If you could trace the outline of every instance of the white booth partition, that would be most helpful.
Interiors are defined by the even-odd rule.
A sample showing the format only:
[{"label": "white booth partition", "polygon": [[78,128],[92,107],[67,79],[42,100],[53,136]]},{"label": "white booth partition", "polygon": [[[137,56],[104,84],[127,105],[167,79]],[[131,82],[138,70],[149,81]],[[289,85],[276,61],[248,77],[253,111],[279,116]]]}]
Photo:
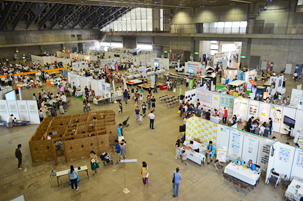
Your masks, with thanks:
[{"label": "white booth partition", "polygon": [[261,102],[253,100],[249,100],[248,109],[247,119],[245,120],[247,120],[253,116],[256,118],[257,116],[258,118],[259,110],[259,103]]},{"label": "white booth partition", "polygon": [[93,80],[91,83],[91,89],[95,91],[95,96],[101,96],[101,94],[98,88],[98,81],[97,80]]},{"label": "white booth partition", "polygon": [[285,115],[286,116],[292,119],[295,119],[296,113],[296,109],[287,107],[284,107],[281,120],[280,133],[287,134],[288,132],[284,129],[287,128],[288,130],[289,126],[287,126],[287,125],[283,123],[284,119]]},{"label": "white booth partition", "polygon": [[7,101],[5,100],[0,100],[0,117],[2,121],[7,121],[8,118],[10,114],[9,113],[8,107],[7,105]]},{"label": "white booth partition", "polygon": [[240,134],[238,130],[234,129],[233,128],[230,132],[229,143],[229,151],[230,159],[234,161],[237,157],[242,157],[242,153],[243,143],[244,136]]},{"label": "white booth partition", "polygon": [[80,80],[80,85],[81,91],[84,91],[85,87],[86,85],[87,87],[87,78],[85,77],[81,77]]},{"label": "white booth partition", "polygon": [[99,96],[103,96],[102,87],[102,83],[105,83],[100,80],[98,80],[98,92]]},{"label": "white booth partition", "polygon": [[15,100],[9,100],[11,101],[7,101],[8,111],[9,109],[9,114],[13,114],[16,119],[19,120],[20,118],[20,117],[17,105],[17,101]]},{"label": "white booth partition", "polygon": [[290,104],[292,106],[297,106],[301,101],[302,103],[302,90],[296,89],[292,89]]},{"label": "white booth partition", "polygon": [[[280,125],[282,122],[283,121],[282,116],[283,111],[284,107],[277,105],[271,105],[270,116],[271,117],[273,122],[273,126],[272,131],[279,132],[280,130]],[[268,119],[266,122],[268,123]]]},{"label": "white booth partition", "polygon": [[20,119],[18,120],[25,121],[30,121],[29,113],[27,105],[27,101],[23,100],[19,100],[18,102],[17,100],[17,103],[19,114]]},{"label": "white booth partition", "polygon": [[261,102],[259,104],[259,112],[258,117],[259,117],[261,122],[268,122],[270,115],[271,105],[267,103]]},{"label": "white booth partition", "polygon": [[220,103],[221,105],[220,99],[221,101],[221,95],[218,93],[212,93],[212,97],[211,106],[213,108],[220,108]]},{"label": "white booth partition", "polygon": [[294,120],[295,118],[295,124],[294,131],[301,130],[301,134],[303,130],[303,110],[296,110],[296,114]]},{"label": "white booth partition", "polygon": [[221,148],[225,147],[227,148],[229,147],[230,137],[230,131],[233,130],[235,130],[230,127],[226,126],[219,124],[218,123],[217,139],[217,147],[216,151],[219,149],[217,148]]},{"label": "white booth partition", "polygon": [[199,99],[199,100],[203,106],[204,105],[211,107],[212,105],[212,93],[211,91],[207,91],[200,88],[197,88],[199,89],[195,89],[197,90],[197,94],[196,98]]},{"label": "white booth partition", "polygon": [[37,102],[34,100],[27,100],[27,106],[29,113],[30,123],[33,124],[40,124],[40,120],[38,112]]},{"label": "white booth partition", "polygon": [[296,177],[302,178],[303,164],[303,150],[298,148],[296,148],[293,161],[292,166],[291,173],[291,177],[297,176]]},{"label": "white booth partition", "polygon": [[241,133],[244,137],[243,142],[242,159],[247,162],[247,161],[251,160],[250,159],[256,163],[258,156],[259,146],[260,138],[256,136],[249,134],[243,131],[240,131],[240,135]]},{"label": "white booth partition", "polygon": [[249,100],[244,98],[240,98],[240,96],[237,101],[238,102],[237,106],[238,107],[234,106],[234,114],[239,115],[239,119],[240,117],[243,121],[248,119],[248,104]]}]

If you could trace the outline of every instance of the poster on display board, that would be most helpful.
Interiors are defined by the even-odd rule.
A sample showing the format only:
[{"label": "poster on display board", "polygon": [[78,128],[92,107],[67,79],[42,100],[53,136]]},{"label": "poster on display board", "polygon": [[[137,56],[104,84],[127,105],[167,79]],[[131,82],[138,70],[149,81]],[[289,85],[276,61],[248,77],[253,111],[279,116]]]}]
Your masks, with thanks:
[{"label": "poster on display board", "polygon": [[233,160],[237,158],[237,157],[241,157],[242,153],[241,154],[242,148],[243,136],[238,133],[238,131],[234,130],[231,131],[230,141],[230,145],[229,152],[230,150],[231,160]]},{"label": "poster on display board", "polygon": [[0,100],[0,116],[2,121],[7,121],[7,119],[9,116],[10,115],[8,111],[7,102],[6,100]]},{"label": "poster on display board", "polygon": [[196,117],[193,117],[186,120],[186,140],[198,139],[200,142],[206,145],[207,145],[209,141],[212,141],[214,146],[216,146],[217,142],[217,132],[218,124],[207,120]]},{"label": "poster on display board", "polygon": [[[283,107],[278,105],[271,105],[270,116],[271,117],[273,122],[273,126],[272,130],[276,132],[279,132],[280,127],[280,123],[281,124],[283,120],[282,119]],[[268,124],[268,119],[266,121]]]},{"label": "poster on display board", "polygon": [[236,97],[224,94],[222,94],[221,97],[221,107],[225,107],[228,108],[233,109],[234,105],[234,100]]},{"label": "poster on display board", "polygon": [[237,108],[234,107],[235,112],[233,113],[240,116],[238,117],[240,118],[244,121],[248,119],[248,115],[247,117],[248,111],[248,99],[240,98],[238,100],[238,104]]},{"label": "poster on display board", "polygon": [[225,149],[217,149],[217,155],[216,153],[217,157],[217,158],[220,162],[224,162],[225,164],[226,160],[226,156],[227,152]]},{"label": "poster on display board", "polygon": [[25,101],[19,100],[21,101],[17,101],[18,108],[20,120],[19,118],[18,120],[25,121],[30,121],[28,110],[27,105],[27,101]]},{"label": "poster on display board", "polygon": [[252,117],[253,115],[255,118],[258,117],[259,111],[259,103],[260,102],[251,100],[249,101],[248,112],[248,118]]},{"label": "poster on display board", "polygon": [[267,122],[270,116],[270,108],[271,108],[270,104],[262,102],[260,102],[259,105],[259,113],[258,117],[259,117],[261,122]]},{"label": "poster on display board", "polygon": [[197,99],[199,99],[199,101],[208,106],[211,106],[212,94],[212,92],[210,91],[203,90],[198,88],[197,91]]},{"label": "poster on display board", "polygon": [[303,168],[303,151],[298,149],[296,149],[297,153],[297,158],[295,158],[295,163],[297,167],[302,168]]},{"label": "poster on display board", "polygon": [[27,103],[28,110],[29,112],[30,122],[33,124],[40,124],[40,120],[38,112],[37,102],[33,100],[31,101],[28,100]]},{"label": "poster on display board", "polygon": [[280,147],[279,154],[279,160],[284,162],[287,163],[289,162],[290,154],[291,150],[290,150],[286,148]]},{"label": "poster on display board", "polygon": [[212,97],[211,106],[214,108],[220,108],[220,94],[218,93],[212,93]]},{"label": "poster on display board", "polygon": [[18,120],[20,119],[19,112],[17,106],[17,101],[16,101],[10,100],[12,101],[7,101],[8,111],[9,109],[9,114],[13,114],[14,119],[16,116],[17,121]]},{"label": "poster on display board", "polygon": [[291,96],[290,105],[293,106],[297,106],[301,101],[303,96],[302,95],[302,90],[298,89],[292,89]]}]

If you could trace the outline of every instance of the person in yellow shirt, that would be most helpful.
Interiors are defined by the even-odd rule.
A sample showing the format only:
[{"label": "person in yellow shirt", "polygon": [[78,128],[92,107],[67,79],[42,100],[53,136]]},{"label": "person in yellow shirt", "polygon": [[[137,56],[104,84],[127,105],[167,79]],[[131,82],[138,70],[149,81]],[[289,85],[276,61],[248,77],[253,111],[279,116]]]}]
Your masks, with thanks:
[{"label": "person in yellow shirt", "polygon": [[148,167],[146,162],[144,161],[143,160],[142,165],[141,174],[143,181],[144,186],[146,186],[146,183],[149,183],[148,178],[148,173],[149,175],[148,171]]}]

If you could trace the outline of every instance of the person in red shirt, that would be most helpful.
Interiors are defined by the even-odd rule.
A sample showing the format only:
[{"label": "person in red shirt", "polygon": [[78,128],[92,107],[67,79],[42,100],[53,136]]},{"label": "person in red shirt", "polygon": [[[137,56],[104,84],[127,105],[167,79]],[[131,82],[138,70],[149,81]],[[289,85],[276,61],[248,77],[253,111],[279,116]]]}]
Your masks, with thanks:
[{"label": "person in red shirt", "polygon": [[219,110],[215,109],[214,108],[216,117],[220,117],[220,113]]},{"label": "person in red shirt", "polygon": [[226,123],[226,122],[228,115],[228,109],[227,111],[226,107],[224,107],[224,112],[223,119],[223,123],[227,124]]}]

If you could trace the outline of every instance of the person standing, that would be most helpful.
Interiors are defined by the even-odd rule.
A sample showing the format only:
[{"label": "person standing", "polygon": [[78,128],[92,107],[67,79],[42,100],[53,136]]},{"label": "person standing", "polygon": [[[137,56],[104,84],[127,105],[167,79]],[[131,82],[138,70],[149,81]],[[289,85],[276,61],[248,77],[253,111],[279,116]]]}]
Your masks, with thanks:
[{"label": "person standing", "polygon": [[155,114],[154,116],[153,111],[151,111],[151,112],[148,116],[150,120],[150,129],[154,129],[154,124]]},{"label": "person standing", "polygon": [[178,195],[180,182],[182,178],[182,175],[180,174],[180,170],[177,166],[176,171],[175,173],[174,173],[172,178],[173,182],[173,187],[174,193],[173,197],[177,197]]},{"label": "person standing", "polygon": [[93,177],[95,174],[96,172],[97,174],[97,168],[99,168],[98,159],[98,158],[94,151],[91,151],[90,154],[90,158],[91,168],[93,172]]},{"label": "person standing", "polygon": [[73,87],[72,85],[73,89],[73,93],[75,97],[76,95],[76,86],[74,82],[73,83]]},{"label": "person standing", "polygon": [[152,107],[153,111],[155,111],[155,107],[156,99],[155,100],[154,95],[151,99]]},{"label": "person standing", "polygon": [[135,110],[135,114],[136,122],[140,121],[139,120],[139,117],[140,111],[139,107],[137,106]]},{"label": "person standing", "polygon": [[181,143],[179,138],[176,142],[175,146],[176,148],[176,154],[175,159],[179,159],[181,154],[181,148],[180,150]]},{"label": "person standing", "polygon": [[143,113],[143,117],[147,116],[146,115],[146,108],[147,110],[146,105],[144,101],[141,107]]},{"label": "person standing", "polygon": [[224,113],[223,118],[223,122],[225,125],[227,120],[228,114],[228,109],[227,111],[226,107],[224,107]]},{"label": "person standing", "polygon": [[13,114],[12,114],[8,117],[7,122],[7,126],[8,128],[12,128],[13,126]]},{"label": "person standing", "polygon": [[42,122],[44,118],[44,113],[43,115],[42,107],[39,111],[40,124]]},{"label": "person standing", "polygon": [[132,85],[131,88],[132,98],[134,98],[134,87]]},{"label": "person standing", "polygon": [[181,85],[183,85],[183,82],[184,78],[182,74],[180,80],[181,78]]},{"label": "person standing", "polygon": [[21,169],[22,161],[22,156],[21,149],[22,145],[20,144],[18,144],[17,149],[15,151],[15,156],[18,160],[18,169]]},{"label": "person standing", "polygon": [[187,75],[186,80],[186,88],[187,88],[189,84],[189,79]]},{"label": "person standing", "polygon": [[272,118],[269,118],[269,134],[272,135],[272,129],[273,125]]},{"label": "person standing", "polygon": [[149,111],[150,109],[151,103],[151,99],[149,95],[147,98],[148,108]]},{"label": "person standing", "polygon": [[77,191],[79,188],[77,185],[78,173],[74,168],[72,164],[70,167],[70,170],[68,171],[68,175],[71,182],[71,187],[73,191],[74,189],[74,184]]},{"label": "person standing", "polygon": [[127,104],[128,98],[128,93],[126,89],[125,90],[123,93],[123,97],[124,97],[125,104]]},{"label": "person standing", "polygon": [[146,162],[144,161],[143,160],[142,165],[141,173],[144,186],[146,186],[146,183],[150,183],[148,181],[148,173],[149,175],[148,171],[148,167]]},{"label": "person standing", "polygon": [[116,164],[119,164],[120,158],[121,148],[119,143],[118,140],[115,140],[116,146],[114,150],[116,153]]},{"label": "person standing", "polygon": [[37,98],[34,92],[33,94],[33,100],[37,100]]}]

